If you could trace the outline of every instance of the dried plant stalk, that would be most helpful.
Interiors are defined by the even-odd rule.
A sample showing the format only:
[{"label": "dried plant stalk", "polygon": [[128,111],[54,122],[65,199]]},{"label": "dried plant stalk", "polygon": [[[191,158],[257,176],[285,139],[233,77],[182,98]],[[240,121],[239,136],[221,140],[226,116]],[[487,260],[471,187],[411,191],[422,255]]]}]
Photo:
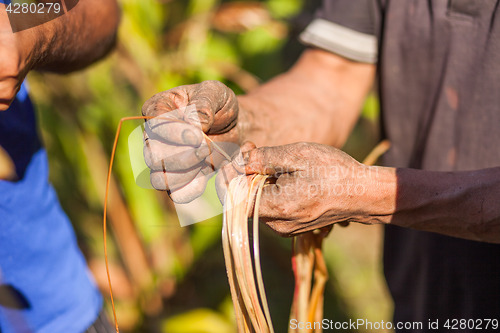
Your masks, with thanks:
[{"label": "dried plant stalk", "polygon": [[[324,291],[326,283],[328,279],[328,274],[321,248],[323,240],[331,230],[330,226],[294,237],[292,263],[295,279],[295,286],[294,297],[291,311],[290,318],[305,323],[321,322],[323,315],[323,309]],[[301,330],[290,327],[289,333],[307,332],[308,333],[318,333],[322,332],[321,326],[315,329],[305,329]],[[314,283],[312,278],[314,275]]]},{"label": "dried plant stalk", "polygon": [[[330,226],[297,236],[294,240],[292,260],[292,266],[294,270],[295,282],[295,287],[294,298],[291,311],[290,319],[297,319],[299,322],[320,323],[323,318],[324,290],[328,279],[328,273],[322,250],[322,242],[331,230],[332,226]],[[378,144],[368,155],[363,162],[365,165],[373,165],[390,147],[390,143],[387,139]],[[290,328],[288,333],[322,333],[321,324],[316,328],[299,330]],[[314,283],[312,286],[312,278],[314,268]]]},{"label": "dried plant stalk", "polygon": [[[259,206],[262,189],[268,176],[260,175],[240,176],[230,182],[225,200],[222,239],[226,266],[238,329],[240,333],[254,332],[273,333],[273,328],[264,288],[260,263],[259,240],[258,226]],[[296,282],[292,307],[291,317],[303,322],[321,321],[323,314],[323,294],[328,275],[326,267],[321,250],[322,240],[327,235],[331,228],[322,229],[299,236],[294,239],[294,253],[292,259]],[[249,243],[248,222],[252,207],[253,207],[253,244]],[[251,253],[250,244],[253,248],[253,258]],[[314,286],[312,283],[314,273]]]},{"label": "dried plant stalk", "polygon": [[[263,186],[268,176],[260,175],[251,176],[240,176],[232,180],[229,185],[225,200],[222,237],[225,260],[238,329],[239,332],[251,332],[274,333],[261,273],[258,228],[258,216],[259,204]],[[248,231],[248,221],[253,206],[253,258],[251,252]]]}]

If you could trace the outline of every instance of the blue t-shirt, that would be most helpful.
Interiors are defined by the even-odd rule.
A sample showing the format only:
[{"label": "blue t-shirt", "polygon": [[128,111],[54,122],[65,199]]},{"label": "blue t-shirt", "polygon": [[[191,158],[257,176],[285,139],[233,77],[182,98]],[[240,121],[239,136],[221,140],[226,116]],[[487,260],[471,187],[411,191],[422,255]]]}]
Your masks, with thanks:
[{"label": "blue t-shirt", "polygon": [[24,84],[8,111],[0,112],[0,145],[10,156],[14,162],[19,180],[14,182],[0,180],[0,333],[12,333],[21,331],[54,333],[83,332],[95,321],[102,306],[102,298],[95,286],[84,259],[77,245],[75,236],[70,222],[61,208],[54,190],[48,181],[48,170],[47,155],[38,138],[34,111]]}]

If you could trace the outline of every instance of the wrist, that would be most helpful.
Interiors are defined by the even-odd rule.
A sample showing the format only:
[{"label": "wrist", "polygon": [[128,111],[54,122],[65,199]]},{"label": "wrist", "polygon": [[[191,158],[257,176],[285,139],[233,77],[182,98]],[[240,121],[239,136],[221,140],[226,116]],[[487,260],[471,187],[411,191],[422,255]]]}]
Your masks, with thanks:
[{"label": "wrist", "polygon": [[396,170],[395,168],[362,165],[362,168],[357,176],[359,180],[358,192],[360,192],[358,210],[368,219],[369,223],[389,223],[392,217],[396,212],[397,181]]}]

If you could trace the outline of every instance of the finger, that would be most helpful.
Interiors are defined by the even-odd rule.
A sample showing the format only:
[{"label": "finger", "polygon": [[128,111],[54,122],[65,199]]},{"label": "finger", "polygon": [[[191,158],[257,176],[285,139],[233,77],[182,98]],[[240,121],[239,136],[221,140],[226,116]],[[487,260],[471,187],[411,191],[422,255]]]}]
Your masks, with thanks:
[{"label": "finger", "polygon": [[155,117],[146,121],[146,130],[150,136],[156,135],[164,141],[174,144],[183,145],[199,146],[203,140],[203,133],[202,135],[200,120],[198,115],[192,115],[197,112],[195,106],[189,107],[190,103],[190,95],[197,85],[185,85],[162,92],[156,94],[146,101],[142,108],[142,115],[150,117]]},{"label": "finger", "polygon": [[183,187],[169,192],[169,194],[172,200],[173,201],[178,204],[183,204],[188,203],[194,200],[199,197],[204,193],[208,180],[211,176],[211,169],[208,167],[204,167],[201,171],[192,181]]},{"label": "finger", "polygon": [[181,86],[165,91],[157,93],[145,102],[142,108],[142,115],[152,117],[157,117],[161,115],[181,108],[185,108],[189,102],[188,91],[193,88],[194,85],[188,85],[186,86]]},{"label": "finger", "polygon": [[[143,115],[156,117],[164,113],[168,112],[191,105],[195,106],[196,110],[196,114],[189,112],[183,119],[192,124],[201,126],[201,128],[205,133],[216,134],[225,132],[234,127],[237,119],[238,106],[236,97],[230,89],[220,82],[216,81],[205,81],[199,84],[180,86],[157,94],[150,98],[143,106],[142,111]],[[215,114],[218,113],[217,121],[215,121]]]},{"label": "finger", "polygon": [[238,104],[234,92],[222,83],[218,81],[210,80],[212,81],[205,81],[195,86],[193,90],[189,92],[189,103],[196,106],[200,124],[205,133],[214,134],[223,133],[228,131],[236,125],[238,109]]},{"label": "finger", "polygon": [[290,145],[271,147],[265,147],[257,148],[243,154],[244,159],[247,163],[245,169],[247,174],[254,174],[254,173],[278,176],[284,173],[288,173],[300,170],[304,161],[301,159],[299,154],[302,147],[306,147],[305,145],[296,144]]},{"label": "finger", "polygon": [[176,146],[164,143],[157,140],[147,139],[144,145],[144,158],[147,166],[153,170],[170,171],[176,171],[176,172],[190,169],[199,164],[210,154],[210,149],[207,145],[203,145],[197,148],[195,148],[188,146]]},{"label": "finger", "polygon": [[201,171],[202,167],[200,166],[184,172],[166,172],[161,170],[157,171],[152,170],[150,173],[150,178],[151,184],[155,189],[160,190],[168,190],[172,191],[180,188],[186,185],[195,179]]},{"label": "finger", "polygon": [[170,117],[165,116],[161,116],[151,119],[146,122],[145,131],[149,137],[168,143],[177,145],[181,145],[197,147],[200,146],[204,138],[203,133],[200,129],[193,125],[169,116]]}]

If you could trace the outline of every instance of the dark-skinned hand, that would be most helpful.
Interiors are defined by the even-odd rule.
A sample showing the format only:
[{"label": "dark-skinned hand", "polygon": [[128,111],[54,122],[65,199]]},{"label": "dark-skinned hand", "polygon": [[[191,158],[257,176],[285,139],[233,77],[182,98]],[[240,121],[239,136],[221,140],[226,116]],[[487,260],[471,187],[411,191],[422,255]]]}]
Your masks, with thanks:
[{"label": "dark-skinned hand", "polygon": [[264,187],[262,194],[259,213],[261,220],[281,235],[289,236],[309,231],[335,223],[355,222],[366,223],[374,223],[376,217],[370,215],[373,201],[378,198],[373,191],[378,180],[377,168],[366,166],[358,162],[344,152],[330,146],[311,143],[296,143],[282,146],[257,148],[243,153],[247,174],[259,173],[273,176],[274,182]]},{"label": "dark-skinned hand", "polygon": [[[238,141],[238,130],[236,126],[238,115],[238,104],[234,92],[218,81],[206,81],[199,84],[181,86],[156,94],[145,103],[142,109],[143,115],[157,117],[146,122],[144,155],[146,163],[151,170],[151,183],[157,190],[167,190],[173,201],[177,203],[187,203],[201,195],[205,189],[207,181],[213,171],[212,162],[217,167],[224,160],[221,154],[214,149],[210,149],[203,135],[204,132],[214,141],[230,143]],[[230,155],[235,153],[237,149],[237,144],[222,144]]]}]

